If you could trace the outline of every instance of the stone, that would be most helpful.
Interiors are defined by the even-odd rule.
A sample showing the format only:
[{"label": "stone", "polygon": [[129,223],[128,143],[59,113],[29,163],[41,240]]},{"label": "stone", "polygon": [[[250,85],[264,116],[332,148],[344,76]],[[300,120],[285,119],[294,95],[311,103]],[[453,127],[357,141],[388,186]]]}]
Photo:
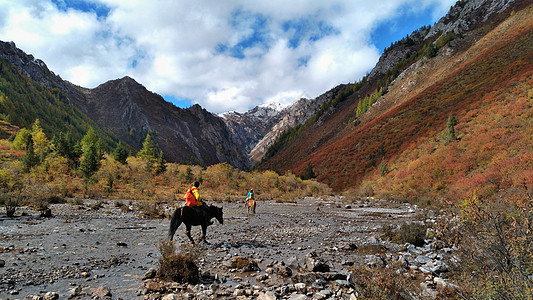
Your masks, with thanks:
[{"label": "stone", "polygon": [[309,299],[306,295],[302,294],[294,294],[292,295],[287,299],[292,300],[304,300]]},{"label": "stone", "polygon": [[258,275],[255,277],[257,281],[261,282],[266,280],[270,277],[266,274],[262,274]]},{"label": "stone", "polygon": [[151,279],[155,278],[156,274],[157,276],[157,270],[155,268],[151,268],[143,275],[142,280]]},{"label": "stone", "polygon": [[55,292],[47,292],[44,296],[44,300],[54,300],[59,299],[59,294]]},{"label": "stone", "polygon": [[5,265],[5,261],[1,259],[0,260],[0,267],[4,267]]},{"label": "stone", "polygon": [[302,293],[306,293],[307,290],[306,285],[305,283],[296,283],[294,286],[297,292]]},{"label": "stone", "polygon": [[324,262],[316,257],[312,256],[306,258],[306,268],[308,271],[317,272],[328,272],[330,271],[330,267]]},{"label": "stone", "polygon": [[386,264],[386,262],[381,258],[375,255],[366,255],[365,260],[365,264],[371,267],[384,267]]},{"label": "stone", "polygon": [[277,270],[277,274],[282,277],[291,277],[293,273],[291,268],[290,268],[286,266],[280,266]]},{"label": "stone", "polygon": [[94,297],[101,298],[107,297],[111,297],[112,295],[111,291],[106,287],[101,286],[93,290],[92,296]]},{"label": "stone", "polygon": [[264,293],[262,292],[260,292],[257,298],[259,300],[276,300],[278,299],[277,295],[273,292],[272,291],[268,291]]},{"label": "stone", "polygon": [[180,300],[180,297],[178,295],[174,294],[168,294],[164,296],[160,299],[165,300]]},{"label": "stone", "polygon": [[69,298],[73,298],[77,296],[82,292],[82,288],[80,286],[76,286],[69,290]]}]

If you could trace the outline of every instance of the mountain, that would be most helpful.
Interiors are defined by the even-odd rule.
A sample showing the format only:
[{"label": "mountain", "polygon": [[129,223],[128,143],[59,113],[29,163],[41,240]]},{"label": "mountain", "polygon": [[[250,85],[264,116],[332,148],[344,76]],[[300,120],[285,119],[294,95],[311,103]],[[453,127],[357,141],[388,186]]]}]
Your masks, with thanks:
[{"label": "mountain", "polygon": [[279,104],[258,106],[244,113],[230,112],[221,115],[225,122],[248,155],[252,166],[261,161],[269,148],[284,131],[288,129],[302,124],[315,115],[322,105],[332,100],[340,88],[336,87],[314,99],[308,99],[302,98],[289,106],[283,107]]},{"label": "mountain", "polygon": [[[460,1],[433,27],[422,28],[386,49],[373,71],[359,83],[345,86],[336,98],[324,106],[330,106],[325,114],[323,108],[303,126],[286,131],[271,148],[277,148],[273,155],[258,166],[260,170],[271,169],[281,173],[289,171],[301,175],[310,164],[319,180],[327,183],[336,190],[356,189],[399,198],[418,197],[432,199],[436,197],[454,199],[476,190],[488,192],[533,181],[531,161],[532,141],[531,137],[533,58],[533,10],[530,1],[475,0]],[[447,141],[444,134],[450,114],[456,117],[457,139]]]},{"label": "mountain", "polygon": [[48,69],[44,62],[29,55],[18,49],[14,43],[8,43],[0,41],[0,119],[4,125],[2,136],[14,133],[14,128],[29,128],[36,119],[40,119],[41,125],[44,131],[50,137],[59,132],[66,132],[70,131],[75,138],[80,139],[87,131],[92,126],[103,142],[103,146],[107,149],[111,149],[117,141],[116,137],[106,132],[71,103],[67,93],[67,83]]},{"label": "mountain", "polygon": [[[139,150],[147,133],[151,132],[168,161],[173,162],[208,165],[225,162],[242,169],[249,169],[249,160],[222,119],[195,105],[187,109],[181,109],[166,101],[160,96],[149,91],[130,77],[109,81],[93,89],[83,88],[64,80],[49,70],[44,62],[18,49],[14,42],[0,42],[0,99],[0,120],[19,127],[28,127],[39,117],[44,130],[50,137],[59,132],[73,131],[74,137],[80,139],[91,126],[103,140],[106,150],[112,150],[120,139],[134,150]],[[7,126],[2,126],[3,135],[13,130]]]},{"label": "mountain", "polygon": [[186,109],[181,109],[166,101],[159,95],[149,91],[143,86],[130,77],[109,81],[93,89],[84,88],[68,83],[69,97],[76,106],[104,129],[110,132],[135,149],[140,149],[147,133],[152,132],[158,145],[168,161],[181,163],[210,165],[222,162],[227,162],[236,167],[244,169],[248,168],[248,161],[246,156],[236,144],[230,131],[221,119],[196,105]]}]

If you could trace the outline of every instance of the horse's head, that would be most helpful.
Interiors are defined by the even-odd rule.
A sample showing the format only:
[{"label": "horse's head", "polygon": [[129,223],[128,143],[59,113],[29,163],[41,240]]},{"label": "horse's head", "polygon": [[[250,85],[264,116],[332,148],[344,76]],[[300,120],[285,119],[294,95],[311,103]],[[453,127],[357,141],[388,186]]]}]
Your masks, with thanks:
[{"label": "horse's head", "polygon": [[215,217],[221,225],[222,223],[223,225],[223,211],[222,207],[219,207],[213,205],[209,206],[210,216],[211,217]]}]

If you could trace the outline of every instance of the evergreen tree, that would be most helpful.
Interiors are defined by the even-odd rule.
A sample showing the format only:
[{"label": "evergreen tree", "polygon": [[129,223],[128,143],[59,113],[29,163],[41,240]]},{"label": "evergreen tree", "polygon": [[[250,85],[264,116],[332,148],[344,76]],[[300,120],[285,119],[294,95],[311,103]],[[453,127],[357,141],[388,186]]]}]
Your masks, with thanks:
[{"label": "evergreen tree", "polygon": [[164,153],[160,152],[157,159],[157,162],[155,170],[155,174],[157,175],[161,174],[165,172],[167,168],[166,166],[166,162],[163,156],[163,154]]},{"label": "evergreen tree", "polygon": [[438,50],[434,45],[431,41],[427,49],[427,56],[428,58],[432,58],[436,56],[437,56]]},{"label": "evergreen tree", "polygon": [[31,133],[28,129],[24,128],[22,128],[16,135],[14,140],[12,146],[14,150],[26,150],[26,146],[28,145],[29,141],[32,137],[31,138]]},{"label": "evergreen tree", "polygon": [[30,134],[28,142],[25,148],[26,148],[26,152],[22,159],[24,172],[29,172],[31,169],[33,167],[39,163],[39,159],[36,154],[35,154],[33,145],[33,141]]},{"label": "evergreen tree", "polygon": [[98,160],[101,160],[103,154],[102,151],[101,141],[99,137],[96,135],[95,131],[91,126],[89,129],[83,137],[80,143],[81,145],[81,149],[82,153],[85,153],[90,146],[94,145],[95,147],[96,153],[98,157]]},{"label": "evergreen tree", "polygon": [[452,114],[451,113],[447,120],[446,125],[447,127],[444,134],[444,140],[446,144],[451,142],[457,139],[456,133],[454,128],[457,123],[457,121],[454,115]]},{"label": "evergreen tree", "polygon": [[122,143],[123,142],[119,142],[113,154],[114,159],[119,162],[123,164],[126,164],[126,161],[129,155],[128,151]]},{"label": "evergreen tree", "polygon": [[80,157],[82,153],[80,144],[75,141],[70,131],[66,133],[68,134],[59,133],[55,135],[52,140],[52,151],[56,152],[59,155],[64,157],[68,159],[71,166],[77,166]]},{"label": "evergreen tree", "polygon": [[44,160],[45,156],[47,153],[49,145],[49,142],[47,138],[45,133],[44,133],[39,119],[35,119],[34,124],[33,123],[31,133],[33,140],[34,146],[34,150],[37,156],[40,160]]},{"label": "evergreen tree", "polygon": [[139,158],[152,161],[156,159],[157,155],[156,146],[154,141],[150,134],[148,133],[143,143],[143,148],[139,151],[137,155]]},{"label": "evergreen tree", "polygon": [[83,174],[86,178],[88,178],[92,176],[98,169],[99,165],[98,155],[96,147],[97,146],[93,144],[88,146],[83,154],[79,169]]},{"label": "evergreen tree", "polygon": [[302,180],[308,180],[314,178],[316,178],[316,176],[310,163],[309,162],[306,168],[306,169],[301,177]]}]

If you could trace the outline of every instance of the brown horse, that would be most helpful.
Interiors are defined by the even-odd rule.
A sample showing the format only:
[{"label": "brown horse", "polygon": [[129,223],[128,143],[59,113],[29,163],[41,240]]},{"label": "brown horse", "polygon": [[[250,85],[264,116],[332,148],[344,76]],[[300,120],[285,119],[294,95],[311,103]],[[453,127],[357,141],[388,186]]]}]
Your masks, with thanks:
[{"label": "brown horse", "polygon": [[250,213],[250,210],[254,215],[255,213],[256,205],[256,201],[253,199],[249,199],[246,203],[246,205],[248,213]]}]

